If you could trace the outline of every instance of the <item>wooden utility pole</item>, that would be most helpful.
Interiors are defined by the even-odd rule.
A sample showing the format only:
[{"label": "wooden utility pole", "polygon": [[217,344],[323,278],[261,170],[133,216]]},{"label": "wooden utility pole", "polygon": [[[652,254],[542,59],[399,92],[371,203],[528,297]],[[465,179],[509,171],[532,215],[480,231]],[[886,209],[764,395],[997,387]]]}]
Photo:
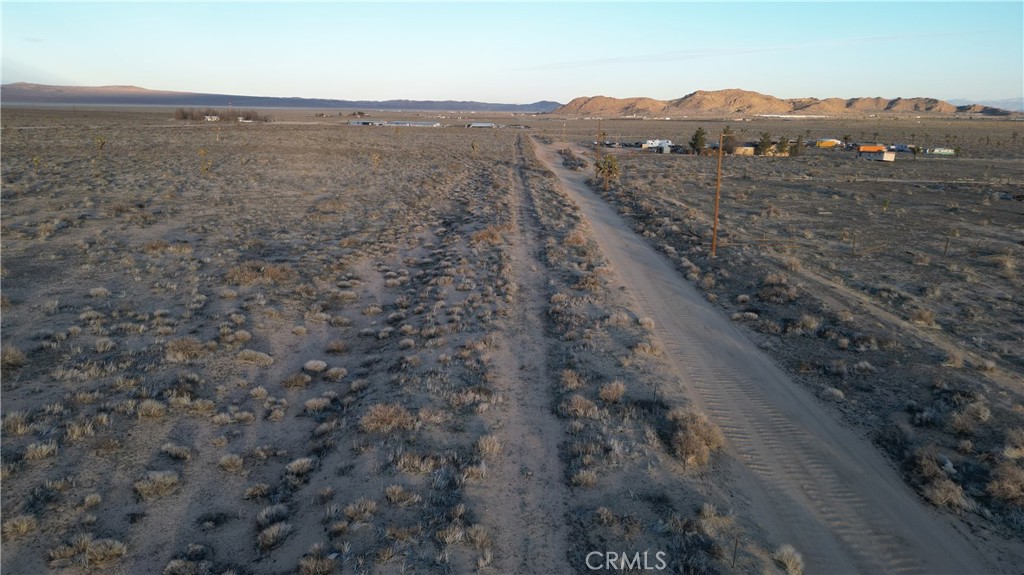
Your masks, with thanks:
[{"label": "wooden utility pole", "polygon": [[723,154],[724,132],[720,136],[718,151],[716,186],[714,206],[713,233],[712,239],[711,258],[716,257],[717,240],[719,213],[721,182],[721,170]]},{"label": "wooden utility pole", "polygon": [[601,155],[600,151],[601,147],[601,136],[602,132],[601,127],[601,121],[599,118],[598,123],[597,132],[597,136],[595,140],[595,162],[599,162],[601,159]]}]

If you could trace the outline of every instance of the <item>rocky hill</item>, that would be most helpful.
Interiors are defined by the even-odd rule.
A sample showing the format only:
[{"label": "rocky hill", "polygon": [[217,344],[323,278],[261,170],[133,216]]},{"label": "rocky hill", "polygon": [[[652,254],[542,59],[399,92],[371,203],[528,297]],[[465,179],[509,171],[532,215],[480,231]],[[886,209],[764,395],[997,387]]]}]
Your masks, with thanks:
[{"label": "rocky hill", "polygon": [[831,98],[824,99],[808,98],[782,99],[757,92],[735,89],[712,91],[697,91],[678,99],[665,101],[648,98],[632,98],[620,99],[601,96],[576,98],[552,113],[560,115],[617,117],[622,116],[657,117],[674,116],[790,115],[857,116],[875,114],[920,114],[939,115],[974,114],[998,116],[1012,114],[1008,111],[978,104],[958,106],[933,98],[853,98],[849,99]]}]

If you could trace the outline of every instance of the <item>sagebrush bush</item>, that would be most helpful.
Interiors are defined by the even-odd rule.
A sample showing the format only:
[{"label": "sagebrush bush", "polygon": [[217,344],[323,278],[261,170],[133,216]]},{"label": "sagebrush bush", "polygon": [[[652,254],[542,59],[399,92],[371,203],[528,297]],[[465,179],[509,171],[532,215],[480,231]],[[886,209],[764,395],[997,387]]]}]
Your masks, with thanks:
[{"label": "sagebrush bush", "polygon": [[724,446],[724,438],[720,429],[703,414],[690,410],[676,407],[668,415],[669,420],[676,424],[676,430],[672,438],[672,445],[675,455],[688,467],[698,467],[706,465],[710,459],[711,454]]}]

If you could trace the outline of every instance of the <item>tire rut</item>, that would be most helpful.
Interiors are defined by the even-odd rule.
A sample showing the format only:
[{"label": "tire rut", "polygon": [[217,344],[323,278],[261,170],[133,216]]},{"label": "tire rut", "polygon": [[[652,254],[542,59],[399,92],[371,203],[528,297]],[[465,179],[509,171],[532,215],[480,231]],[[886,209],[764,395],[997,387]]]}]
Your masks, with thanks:
[{"label": "tire rut", "polygon": [[553,415],[550,382],[554,380],[546,367],[548,348],[543,319],[546,302],[544,266],[538,260],[537,222],[527,184],[522,172],[525,163],[522,145],[517,141],[514,166],[510,169],[513,231],[508,234],[508,250],[518,291],[504,333],[503,343],[492,355],[499,376],[496,386],[505,397],[494,433],[501,439],[505,452],[494,466],[497,490],[488,495],[485,506],[493,524],[497,525],[495,567],[499,573],[567,573],[572,571],[568,562],[568,523],[565,517],[569,496],[558,448],[563,432],[562,423]]}]

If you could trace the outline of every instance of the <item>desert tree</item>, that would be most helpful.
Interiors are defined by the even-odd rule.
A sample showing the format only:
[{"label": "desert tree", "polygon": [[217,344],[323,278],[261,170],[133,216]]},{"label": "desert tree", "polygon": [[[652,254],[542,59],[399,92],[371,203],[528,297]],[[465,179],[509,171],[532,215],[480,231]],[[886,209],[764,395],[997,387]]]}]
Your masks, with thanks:
[{"label": "desert tree", "polygon": [[767,132],[763,132],[760,134],[760,138],[756,147],[756,151],[757,155],[765,156],[773,147],[772,138],[771,134]]},{"label": "desert tree", "polygon": [[776,152],[780,155],[785,155],[790,152],[791,148],[789,142],[788,137],[784,136],[780,136],[779,143],[775,146]]},{"label": "desert tree", "polygon": [[796,139],[793,145],[789,147],[789,154],[791,157],[798,156],[802,150],[803,145],[804,143],[803,136],[797,135]]},{"label": "desert tree", "polygon": [[842,136],[842,140],[844,145],[844,147],[849,147],[851,142],[853,138],[851,134],[846,134]]},{"label": "desert tree", "polygon": [[699,127],[690,139],[689,144],[694,153],[699,154],[706,144],[706,131],[701,127]]},{"label": "desert tree", "polygon": [[610,181],[619,179],[621,173],[621,169],[615,156],[610,154],[602,155],[595,165],[595,170],[596,174],[602,181],[604,191],[608,190]]}]

